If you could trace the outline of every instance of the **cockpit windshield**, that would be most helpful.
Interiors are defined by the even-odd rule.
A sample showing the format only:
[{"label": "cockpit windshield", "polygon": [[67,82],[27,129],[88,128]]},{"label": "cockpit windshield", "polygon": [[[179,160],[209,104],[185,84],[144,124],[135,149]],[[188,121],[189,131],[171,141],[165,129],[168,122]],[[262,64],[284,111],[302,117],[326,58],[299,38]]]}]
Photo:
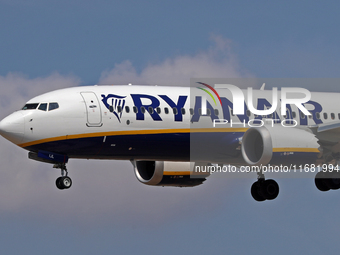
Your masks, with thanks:
[{"label": "cockpit windshield", "polygon": [[59,108],[59,107],[58,103],[54,102],[53,103],[49,103],[49,111],[54,110]]},{"label": "cockpit windshield", "polygon": [[47,105],[49,104],[45,103],[41,103],[38,109],[43,111],[47,111]]},{"label": "cockpit windshield", "polygon": [[24,110],[32,110],[37,108],[39,104],[40,103],[30,103],[32,104],[27,104],[21,109]]},{"label": "cockpit windshield", "polygon": [[38,103],[30,103],[25,105],[22,109],[23,110],[34,110],[38,108],[38,109],[44,111],[51,111],[59,108],[59,104],[56,102],[52,102],[50,103],[42,103],[39,105],[40,104]]}]

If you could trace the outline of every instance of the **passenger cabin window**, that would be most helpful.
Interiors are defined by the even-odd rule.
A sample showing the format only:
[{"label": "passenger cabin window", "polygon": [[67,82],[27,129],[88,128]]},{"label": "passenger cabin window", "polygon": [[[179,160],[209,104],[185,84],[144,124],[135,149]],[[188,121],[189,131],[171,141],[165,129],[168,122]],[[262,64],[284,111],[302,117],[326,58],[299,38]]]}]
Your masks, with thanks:
[{"label": "passenger cabin window", "polygon": [[43,111],[47,111],[47,103],[41,103],[38,109]]},{"label": "passenger cabin window", "polygon": [[145,111],[145,107],[143,105],[141,108],[141,113],[143,113],[144,115]]},{"label": "passenger cabin window", "polygon": [[154,111],[152,107],[150,105],[148,108],[148,112],[151,114],[153,114]]},{"label": "passenger cabin window", "polygon": [[32,110],[37,108],[39,104],[40,103],[34,103],[30,104],[26,104],[22,109],[23,110]]},{"label": "passenger cabin window", "polygon": [[194,109],[192,108],[189,109],[190,115],[194,115]]},{"label": "passenger cabin window", "polygon": [[138,108],[135,106],[133,106],[133,111],[134,113],[138,113]]},{"label": "passenger cabin window", "polygon": [[173,114],[176,115],[178,114],[178,111],[176,107],[174,107],[173,110]]},{"label": "passenger cabin window", "polygon": [[49,103],[49,111],[51,111],[59,108],[59,107],[58,103]]},{"label": "passenger cabin window", "polygon": [[320,113],[318,112],[316,112],[316,118],[319,119],[320,119]]},{"label": "passenger cabin window", "polygon": [[335,114],[333,113],[331,113],[331,119],[334,120],[335,118]]},{"label": "passenger cabin window", "polygon": [[186,111],[185,112],[185,108],[181,108],[181,111],[182,115],[185,115]]},{"label": "passenger cabin window", "polygon": [[327,113],[323,113],[324,119],[327,119],[328,115],[327,117]]},{"label": "passenger cabin window", "polygon": [[125,110],[127,114],[128,113],[130,112],[129,106],[125,106]]},{"label": "passenger cabin window", "polygon": [[119,114],[120,113],[122,112],[122,106],[117,106],[117,110]]},{"label": "passenger cabin window", "polygon": [[161,109],[162,108],[158,107],[157,106],[156,111],[159,115],[161,113]]},{"label": "passenger cabin window", "polygon": [[296,118],[296,112],[293,111],[292,113],[292,117],[295,118]]},{"label": "passenger cabin window", "polygon": [[169,112],[169,110],[166,106],[164,109],[165,114],[168,114]]}]

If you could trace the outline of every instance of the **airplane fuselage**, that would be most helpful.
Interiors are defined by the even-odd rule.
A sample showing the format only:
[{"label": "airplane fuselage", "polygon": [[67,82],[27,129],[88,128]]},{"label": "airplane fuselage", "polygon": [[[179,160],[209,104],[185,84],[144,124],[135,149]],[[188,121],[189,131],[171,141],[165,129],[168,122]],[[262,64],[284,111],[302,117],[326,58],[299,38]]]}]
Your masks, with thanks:
[{"label": "airplane fuselage", "polygon": [[[201,115],[202,98],[199,93],[193,94],[190,87],[134,86],[87,86],[59,90],[44,94],[34,98],[27,102],[27,108],[16,112],[3,120],[1,126],[8,138],[21,147],[34,152],[45,151],[68,155],[71,158],[167,160],[174,161],[192,161],[194,156],[190,151],[190,145],[195,144],[195,148],[201,147],[207,153],[200,153],[200,157],[195,159],[200,161],[232,163],[244,163],[240,158],[240,140],[245,132],[249,127],[248,122],[256,126],[256,121],[264,120],[267,125],[274,124],[279,125],[283,119],[277,112],[271,116],[256,116],[246,112],[242,115],[232,115],[232,99],[221,92],[222,105],[216,105],[212,102],[207,101],[208,115]],[[295,106],[288,106],[286,119],[294,119],[300,128],[323,123],[340,117],[336,105],[330,101],[334,102],[337,97],[335,93],[313,93],[313,98],[306,106],[312,113],[311,117],[303,116]],[[257,91],[257,108],[262,109],[270,105],[270,91]],[[234,120],[233,128],[227,125],[212,125],[214,119]],[[15,130],[7,132],[5,126],[12,124],[16,126]],[[325,119],[323,113],[327,113],[329,118]],[[301,150],[294,153],[300,154]]]}]

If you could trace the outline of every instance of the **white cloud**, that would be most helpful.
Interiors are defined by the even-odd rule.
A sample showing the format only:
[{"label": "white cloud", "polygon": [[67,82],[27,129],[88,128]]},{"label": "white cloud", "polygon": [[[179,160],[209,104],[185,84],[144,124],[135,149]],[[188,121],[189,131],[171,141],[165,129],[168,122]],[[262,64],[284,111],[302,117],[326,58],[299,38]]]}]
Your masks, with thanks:
[{"label": "white cloud", "polygon": [[5,76],[0,76],[0,104],[1,114],[4,114],[4,111],[8,113],[12,112],[18,109],[23,106],[26,101],[33,97],[46,92],[57,89],[79,85],[80,81],[79,77],[71,76],[63,76],[56,72],[46,77],[41,77],[30,79],[24,75],[19,73],[9,73]]},{"label": "white cloud", "polygon": [[[0,138],[1,167],[0,172],[0,214],[16,214],[41,220],[68,222],[78,222],[80,227],[89,224],[113,224],[148,225],[157,224],[172,219],[184,219],[211,214],[217,208],[222,207],[227,199],[224,193],[231,192],[237,185],[237,180],[219,182],[215,179],[208,179],[203,185],[193,188],[167,188],[146,186],[138,182],[134,175],[130,162],[106,161],[71,160],[68,166],[69,171],[74,183],[72,189],[60,191],[55,186],[55,180],[60,174],[59,170],[54,170],[51,165],[32,161],[27,158],[27,152]],[[129,61],[116,65],[114,69],[102,73],[99,84],[124,83],[171,85],[189,85],[190,77],[240,77],[247,74],[239,68],[237,61],[230,48],[231,42],[215,36],[212,47],[193,56],[179,56],[165,60],[159,64],[150,64],[139,74]],[[0,76],[0,109],[2,118],[20,107],[30,98],[42,93],[56,89],[79,85],[80,79],[73,76],[65,76],[55,73],[47,77],[30,79],[20,74],[10,73],[5,76]]]},{"label": "white cloud", "polygon": [[172,85],[189,86],[190,82],[190,78],[237,78],[251,76],[248,72],[240,68],[238,62],[237,58],[233,53],[231,47],[232,43],[230,40],[226,40],[219,36],[212,36],[213,45],[208,50],[200,52],[192,56],[186,55],[182,56],[178,56],[164,60],[163,62],[156,64],[150,64],[139,73],[135,69],[130,61],[127,60],[117,65],[111,70],[103,72],[100,78],[99,84],[128,84],[126,83],[141,84]]}]

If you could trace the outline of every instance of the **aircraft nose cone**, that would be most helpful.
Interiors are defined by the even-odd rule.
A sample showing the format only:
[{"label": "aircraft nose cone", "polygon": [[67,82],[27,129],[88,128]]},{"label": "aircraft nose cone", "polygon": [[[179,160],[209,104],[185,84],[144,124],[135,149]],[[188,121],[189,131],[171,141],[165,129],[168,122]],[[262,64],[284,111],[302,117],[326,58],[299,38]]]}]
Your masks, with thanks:
[{"label": "aircraft nose cone", "polygon": [[1,135],[8,140],[16,144],[20,144],[22,141],[24,137],[24,118],[23,114],[19,112],[16,112],[12,114],[3,119],[0,123],[0,135]]}]

